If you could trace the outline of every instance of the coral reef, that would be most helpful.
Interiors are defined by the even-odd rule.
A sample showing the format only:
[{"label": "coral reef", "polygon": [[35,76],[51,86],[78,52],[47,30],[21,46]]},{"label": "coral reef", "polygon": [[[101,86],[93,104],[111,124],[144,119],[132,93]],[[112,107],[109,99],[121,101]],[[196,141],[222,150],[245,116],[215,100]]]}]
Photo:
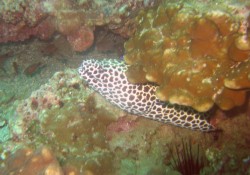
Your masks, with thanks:
[{"label": "coral reef", "polygon": [[[57,174],[53,170],[60,174],[73,175],[125,175],[178,174],[172,167],[171,147],[175,145],[181,150],[183,141],[191,140],[190,145],[199,145],[200,150],[205,153],[207,163],[200,174],[250,174],[250,137],[249,133],[250,123],[250,103],[224,113],[220,112],[214,119],[216,124],[224,132],[206,133],[195,132],[181,128],[175,127],[128,114],[113,106],[92,90],[81,80],[76,70],[67,70],[57,73],[48,81],[55,71],[63,70],[67,67],[78,67],[83,58],[82,54],[72,53],[68,38],[73,34],[78,35],[81,28],[95,32],[96,50],[90,49],[86,56],[98,59],[110,57],[107,53],[97,55],[96,51],[112,50],[118,44],[107,40],[114,36],[108,32],[114,32],[125,37],[131,36],[136,26],[132,18],[139,8],[153,5],[151,0],[74,0],[58,0],[1,0],[0,5],[0,42],[9,42],[8,44],[1,43],[0,72],[0,174],[22,173],[27,174]],[[249,73],[248,45],[249,19],[247,6],[225,5],[236,0],[217,0],[198,0],[197,9],[193,9],[195,2],[190,0],[190,5],[184,4],[182,8],[173,6],[172,10],[167,10],[168,16],[173,16],[170,20],[159,16],[158,25],[164,20],[172,22],[165,25],[177,32],[166,40],[165,45],[171,45],[166,50],[165,55],[173,53],[174,57],[166,58],[169,63],[170,71],[178,71],[181,76],[183,71],[178,70],[178,65],[187,72],[191,66],[192,71],[207,70],[196,74],[204,76],[213,72],[215,77],[221,73],[221,84],[217,86],[216,80],[212,79],[214,88],[220,87],[235,92],[234,100],[237,100],[239,93],[249,88]],[[22,72],[31,65],[40,62],[47,65],[42,73],[37,73],[33,76],[26,76]],[[142,77],[141,82],[148,81],[143,74],[137,74],[143,64],[131,65],[130,78]],[[59,33],[53,39],[45,42],[38,39],[30,42],[14,43],[10,41],[23,41],[33,36],[42,39],[50,39],[53,33]],[[215,39],[207,39],[209,46],[202,42],[191,29],[202,36],[216,35]],[[194,41],[191,53],[197,56],[197,61],[191,56],[186,59],[185,54],[191,54],[186,47],[190,41]],[[82,39],[79,44],[87,48],[92,41]],[[187,26],[184,18],[189,12],[194,21],[190,20]],[[146,45],[152,53],[158,49],[150,49],[149,45],[158,43],[147,40]],[[97,36],[96,26],[106,30],[106,34],[101,33]],[[210,71],[199,65],[204,62],[209,66],[215,68]],[[205,25],[206,32],[200,32],[199,24]],[[146,12],[151,11],[153,16],[154,9],[146,10],[141,13],[142,17]],[[191,82],[196,85],[194,90],[199,89],[196,79]],[[207,7],[198,4],[200,2],[208,2]],[[209,47],[218,41],[219,47]],[[147,63],[155,68],[151,58]],[[174,76],[171,82],[175,79],[182,83],[178,77]],[[198,55],[212,54],[205,58]],[[176,47],[176,41],[184,48]],[[153,17],[148,15],[145,23],[149,20]],[[159,71],[164,62],[159,66],[155,65]],[[214,15],[214,22],[208,15]],[[163,29],[160,24],[156,31]],[[138,53],[153,56],[148,52],[142,53]],[[206,63],[211,57],[213,62]],[[188,32],[184,36],[179,32]],[[138,42],[136,48],[140,46],[142,42]],[[226,45],[228,50],[221,50]],[[175,40],[179,35],[184,37]],[[246,107],[248,114],[243,113]],[[182,17],[177,19],[176,13]],[[210,82],[206,78],[203,83]],[[174,22],[174,17],[180,22]],[[48,166],[51,162],[54,167]],[[181,25],[183,30],[178,30]],[[166,28],[165,32],[171,32]],[[217,55],[218,51],[223,51]]]},{"label": "coral reef", "polygon": [[111,2],[107,0],[103,1],[98,0],[90,1],[75,1],[65,0],[61,1],[51,0],[42,0],[14,1],[4,0],[0,2],[0,43],[12,41],[22,41],[34,36],[44,40],[51,38],[54,33],[57,32],[67,37],[72,47],[75,51],[83,51],[87,49],[92,45],[94,37],[93,36],[93,31],[96,26],[102,26],[106,25],[109,29],[125,37],[130,36],[134,31],[134,22],[131,18],[140,8],[152,6],[156,3],[152,0],[147,1],[139,0],[120,0]]},{"label": "coral reef", "polygon": [[83,51],[89,48],[93,44],[94,40],[94,35],[91,29],[86,27],[80,27],[80,29],[72,34],[69,34],[67,37],[67,39],[71,45],[73,49],[73,50],[78,51]]},{"label": "coral reef", "polygon": [[[220,123],[220,127],[225,131],[216,137],[213,133],[202,133],[162,124],[140,117],[129,115],[105,101],[101,96],[89,89],[85,83],[80,79],[76,70],[68,70],[56,73],[48,82],[32,93],[30,97],[24,100],[16,100],[9,112],[6,111],[2,112],[7,104],[3,101],[0,107],[0,138],[0,155],[0,175],[3,171],[8,172],[12,171],[13,164],[9,166],[5,162],[11,162],[16,157],[19,152],[31,150],[32,156],[25,162],[19,163],[15,170],[16,172],[24,168],[28,171],[33,157],[37,157],[41,158],[43,149],[53,152],[52,160],[59,163],[58,168],[62,170],[64,174],[89,175],[87,174],[96,175],[101,174],[114,175],[118,174],[127,175],[169,174],[178,173],[172,169],[171,161],[173,157],[171,155],[171,148],[175,145],[181,149],[183,139],[185,142],[190,139],[190,144],[195,145],[199,144],[201,151],[206,153],[206,158],[208,162],[201,172],[204,174],[242,174],[250,171],[249,164],[249,124],[248,119],[245,115],[241,115],[232,119],[228,119]],[[40,172],[46,169],[45,165],[38,171]],[[0,91],[1,95],[6,96],[5,93]]]},{"label": "coral reef", "polygon": [[130,82],[137,83],[153,82],[159,85],[156,95],[162,100],[175,104],[190,106],[201,112],[205,112],[212,108],[215,104],[224,110],[228,110],[243,104],[245,100],[247,91],[250,87],[250,35],[249,28],[250,24],[249,20],[250,16],[249,2],[239,4],[219,2],[214,6],[213,0],[206,3],[194,1],[187,2],[173,3],[166,2],[155,8],[141,11],[136,19],[137,23],[137,32],[125,44],[125,52],[124,60],[131,66],[127,72],[127,76]]},{"label": "coral reef", "polygon": [[45,147],[43,147],[35,151],[29,148],[25,148],[17,150],[15,153],[10,156],[5,160],[4,165],[0,170],[1,174],[5,175],[10,174],[14,174],[25,175],[30,174],[30,175],[34,174],[59,175],[64,175],[63,171],[51,150]]},{"label": "coral reef", "polygon": [[[45,145],[51,148],[62,166],[71,165],[73,164],[76,169],[81,171],[81,173],[110,174],[114,171],[112,157],[113,153],[108,149],[108,145],[106,137],[106,129],[109,123],[115,120],[115,116],[119,116],[119,112],[116,111],[110,112],[105,108],[102,107],[101,103],[93,92],[93,91],[87,88],[75,71],[69,70],[65,72],[59,72],[54,75],[47,84],[41,86],[39,90],[33,92],[29,98],[18,104],[17,111],[17,117],[13,118],[8,124],[12,137],[12,142],[5,146],[5,150],[11,150],[16,149],[16,145],[23,145],[37,148],[42,145]],[[96,101],[100,102],[97,106]]]}]

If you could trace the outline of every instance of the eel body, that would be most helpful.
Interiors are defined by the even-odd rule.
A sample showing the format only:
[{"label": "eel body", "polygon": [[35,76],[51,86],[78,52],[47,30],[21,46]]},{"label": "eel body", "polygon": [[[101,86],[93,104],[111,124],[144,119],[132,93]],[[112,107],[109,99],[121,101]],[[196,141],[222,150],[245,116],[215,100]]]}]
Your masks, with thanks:
[{"label": "eel body", "polygon": [[114,59],[106,59],[98,60],[92,59],[84,60],[82,64],[78,70],[80,75],[88,84],[92,88],[103,96],[109,101],[127,112],[165,123],[173,124],[173,125],[194,130],[207,131],[212,131],[216,128],[207,121],[208,113],[200,113],[189,107],[171,104],[160,100],[156,97],[155,93],[157,86],[150,84],[131,84],[127,79],[125,73],[129,66],[122,61]]}]

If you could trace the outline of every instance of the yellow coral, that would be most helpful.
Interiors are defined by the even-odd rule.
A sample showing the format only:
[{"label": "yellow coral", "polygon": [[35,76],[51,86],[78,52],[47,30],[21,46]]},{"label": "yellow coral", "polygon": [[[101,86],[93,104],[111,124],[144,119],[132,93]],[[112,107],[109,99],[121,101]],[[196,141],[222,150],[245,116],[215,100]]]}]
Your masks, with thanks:
[{"label": "yellow coral", "polygon": [[212,11],[201,4],[196,5],[196,10],[186,3],[178,4],[165,3],[154,9],[150,9],[145,11],[141,11],[137,17],[137,32],[125,44],[125,59],[126,63],[131,65],[126,73],[130,82],[137,83],[153,82],[159,85],[156,95],[163,101],[168,101],[171,103],[190,106],[197,110],[202,112],[207,111],[215,104],[224,110],[228,110],[236,106],[243,105],[245,98],[247,89],[250,88],[250,71],[249,67],[250,47],[250,36],[246,33],[240,32],[240,23],[246,19],[237,15],[233,14],[232,10],[220,4]]},{"label": "yellow coral", "polygon": [[249,88],[250,86],[250,61],[249,59],[245,60],[247,61],[241,62],[233,67],[232,67],[230,72],[224,80],[224,85],[229,88],[232,89],[238,89]]},{"label": "yellow coral", "polygon": [[25,148],[17,150],[14,154],[10,155],[4,162],[2,167],[0,169],[1,174],[17,174],[21,175],[34,174],[55,175],[62,175],[64,174],[60,165],[50,149],[46,147],[41,147],[40,149],[36,150],[36,151],[29,148]]}]

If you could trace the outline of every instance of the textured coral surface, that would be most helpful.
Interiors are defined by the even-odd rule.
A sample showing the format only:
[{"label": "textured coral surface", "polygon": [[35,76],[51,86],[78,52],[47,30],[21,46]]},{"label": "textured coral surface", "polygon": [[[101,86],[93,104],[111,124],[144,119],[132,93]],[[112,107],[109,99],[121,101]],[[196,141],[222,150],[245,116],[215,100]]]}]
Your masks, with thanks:
[{"label": "textured coral surface", "polygon": [[129,80],[133,83],[153,82],[159,85],[157,96],[162,100],[184,105],[190,106],[199,111],[208,111],[215,104],[224,110],[228,110],[236,106],[240,106],[244,103],[247,91],[250,87],[250,57],[249,6],[246,4],[227,4],[218,2],[216,5],[209,1],[205,4],[191,0],[189,3],[164,3],[153,9],[141,11],[136,19],[137,23],[137,30],[134,36],[129,39],[125,44],[125,61],[131,66],[127,73]]},{"label": "textured coral surface", "polygon": [[51,150],[45,147],[43,147],[35,151],[29,148],[24,148],[17,151],[7,159],[5,160],[4,164],[5,164],[4,168],[0,169],[1,174],[8,175],[6,174],[30,175],[34,174],[59,175],[63,175],[63,171]]},{"label": "textured coral surface", "polygon": [[129,18],[140,8],[154,5],[155,1],[151,0],[147,1],[139,0],[131,0],[125,1],[121,0],[117,1],[99,0],[89,1],[84,0],[78,1],[64,0],[60,1],[52,0],[16,0],[12,1],[6,0],[0,1],[0,43],[14,41],[23,41],[32,37],[36,37],[43,40],[51,38],[55,32],[57,32],[67,37],[72,47],[75,51],[85,51],[91,46],[94,40],[93,33],[96,26],[102,26],[106,25],[108,29],[125,37],[130,36],[134,31],[133,19]]},{"label": "textured coral surface", "polygon": [[[239,113],[231,114],[232,118],[222,113],[217,114],[216,120],[220,120],[219,125],[223,132],[213,133],[201,133],[167,125],[140,117],[130,115],[113,106],[91,90],[87,86],[80,78],[76,70],[68,70],[57,72],[52,78],[39,88],[31,93],[30,97],[23,100],[16,100],[10,103],[6,102],[6,100],[0,101],[0,174],[23,171],[30,173],[43,172],[48,169],[47,165],[51,162],[57,162],[58,172],[70,175],[97,175],[101,174],[114,175],[126,175],[173,174],[179,173],[171,167],[173,156],[170,151],[175,147],[181,150],[181,140],[188,141],[189,139],[194,147],[200,145],[200,154],[207,162],[201,174],[242,174],[250,172],[249,149],[249,118],[241,112],[247,110],[241,108]],[[51,155],[51,159],[45,159],[44,153],[50,153],[45,155]],[[27,146],[29,149],[16,150]],[[37,73],[34,78],[42,78]],[[1,95],[9,97],[0,91]],[[31,160],[39,160],[39,167],[36,161]],[[31,170],[30,166],[37,168]],[[27,89],[21,89],[21,93]],[[250,109],[250,104],[246,108]],[[16,84],[20,88],[20,84]],[[3,87],[2,82],[0,87]],[[7,108],[8,105],[12,107]],[[35,83],[39,84],[36,80]]]},{"label": "textured coral surface", "polygon": [[[109,112],[107,107],[104,108],[101,101],[96,102],[98,99],[94,93],[84,84],[76,72],[71,70],[64,72],[59,72],[54,75],[47,84],[43,85],[36,91],[34,91],[28,99],[22,101],[18,106],[16,110],[18,117],[8,122],[11,135],[14,136],[17,145],[24,145],[37,148],[42,145],[46,144],[56,155],[62,166],[72,165],[85,174],[89,172],[97,174],[109,175],[114,171],[112,170],[113,162],[112,158],[113,154],[108,148],[108,143],[105,135],[108,124],[115,120],[115,116],[119,116],[121,112],[113,111]],[[15,144],[9,144],[5,149],[13,148]],[[12,167],[5,167],[7,170],[12,171]],[[33,171],[28,168],[24,168],[28,171]],[[17,170],[22,169],[18,167]]]},{"label": "textured coral surface", "polygon": [[[114,175],[120,174],[129,175],[168,174],[178,173],[172,167],[173,156],[170,151],[176,147],[181,151],[181,139],[186,141],[190,139],[193,146],[200,145],[200,153],[207,162],[202,172],[205,174],[210,174],[222,172],[226,174],[246,174],[250,172],[249,159],[249,129],[250,123],[245,112],[249,107],[240,109],[240,113],[231,114],[234,118],[227,117],[222,113],[218,113],[215,119],[220,121],[218,125],[224,132],[212,133],[201,133],[167,125],[140,117],[129,115],[114,107],[87,87],[82,81],[75,70],[69,70],[56,73],[47,83],[43,85],[37,90],[32,92],[29,98],[15,102],[17,106],[13,105],[11,114],[7,113],[4,105],[0,106],[4,116],[0,115],[0,151],[1,155],[0,162],[0,168],[1,172],[18,172],[22,171],[27,174],[34,171],[34,166],[39,173],[45,172],[58,173],[82,175],[88,174],[97,175],[101,174]],[[5,140],[3,134],[9,133],[9,137]],[[3,120],[5,115],[7,119]]]},{"label": "textured coral surface", "polygon": [[[225,113],[220,111],[212,119],[223,132],[203,133],[186,130],[128,114],[114,107],[90,89],[82,82],[76,70],[69,69],[78,67],[86,57],[98,59],[118,57],[111,53],[99,54],[97,50],[111,50],[118,44],[107,44],[107,38],[112,38],[108,34],[102,39],[100,34],[95,44],[99,44],[96,50],[92,49],[83,55],[71,51],[68,42],[68,34],[74,34],[71,30],[78,26],[76,21],[71,29],[62,25],[70,21],[65,13],[71,14],[76,20],[75,11],[76,6],[70,6],[65,2],[82,5],[86,10],[88,22],[79,20],[81,24],[87,24],[103,25],[107,24],[107,28],[124,36],[130,36],[134,24],[132,20],[124,20],[116,17],[122,17],[128,13],[132,15],[138,7],[150,5],[152,1],[148,0],[121,0],[117,1],[107,0],[77,0],[73,1],[39,0],[0,0],[0,39],[7,43],[0,43],[0,54],[0,174],[32,174],[99,175],[163,175],[180,174],[171,167],[175,155],[171,155],[171,149],[176,148],[181,151],[181,142],[190,140],[193,147],[199,146],[201,155],[206,161],[205,167],[200,174],[216,174],[239,175],[250,174],[250,136],[249,132],[250,124],[250,99],[248,94],[248,104],[233,109]],[[234,42],[236,46],[243,50],[248,48],[247,36],[237,38],[237,34],[246,36],[247,19],[243,17],[249,10],[243,6],[233,6],[220,5],[220,2],[232,2],[221,0],[199,0],[198,2],[208,2],[207,7],[198,4],[193,13],[208,14],[207,9],[212,13],[214,10],[223,14],[228,13],[229,17],[236,26],[236,32],[231,35],[238,39]],[[226,65],[236,62],[223,80],[225,88],[234,89],[237,96],[240,91],[249,87],[249,62],[243,55],[249,51],[243,52],[240,57],[233,46],[230,52],[238,57],[230,57],[231,63],[227,57],[219,57]],[[24,73],[26,68],[40,62],[44,65],[42,69],[29,76]],[[9,42],[24,40],[33,36],[44,39],[50,38],[54,29],[58,34],[53,41],[29,40],[17,43]],[[145,74],[136,74],[142,65],[138,63],[138,67],[134,65],[130,72],[135,78],[142,77],[141,82],[145,82]],[[177,68],[175,60],[182,67],[186,67],[182,60],[174,59],[179,57],[171,57],[172,62],[168,66]],[[230,31],[227,25],[221,25],[219,35],[227,36]],[[192,63],[193,70],[199,70],[198,60],[196,66],[190,56],[186,64]],[[60,2],[54,7],[64,9],[57,14],[53,13],[55,8],[51,5],[55,2]],[[47,14],[37,14],[45,4]],[[183,7],[187,12],[194,7],[191,2],[189,8]],[[223,67],[220,61],[213,56],[213,60]],[[185,36],[179,43],[186,44]],[[112,12],[119,10],[121,14],[116,15]],[[174,47],[175,42],[166,42],[166,46],[171,43]],[[172,11],[169,15],[176,13],[174,6]],[[93,30],[92,25],[87,25],[88,29]],[[208,70],[197,74],[207,74]],[[175,25],[181,23],[171,23],[170,27]],[[147,62],[153,66],[152,59]],[[207,50],[198,50],[203,53]],[[150,10],[153,15],[155,10]],[[213,53],[210,46],[209,52]],[[173,52],[174,56],[179,52]],[[157,69],[162,68],[158,64]],[[224,40],[222,36],[220,43]],[[234,32],[234,27],[230,28]],[[107,21],[103,19],[111,19]]]}]

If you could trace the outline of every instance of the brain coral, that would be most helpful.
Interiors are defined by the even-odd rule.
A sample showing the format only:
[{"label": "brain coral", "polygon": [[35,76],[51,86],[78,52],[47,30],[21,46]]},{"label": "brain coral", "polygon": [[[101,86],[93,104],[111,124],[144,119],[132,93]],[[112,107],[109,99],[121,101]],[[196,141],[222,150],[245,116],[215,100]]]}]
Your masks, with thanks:
[{"label": "brain coral", "polygon": [[178,104],[190,106],[197,110],[202,112],[207,111],[215,104],[225,111],[244,103],[246,94],[250,87],[250,48],[249,17],[249,9],[243,5],[239,6],[217,4],[217,6],[210,4],[203,5],[190,3],[192,5],[183,3],[177,4],[166,3],[155,8],[142,11],[137,15],[137,32],[125,44],[125,53],[124,60],[131,66],[127,72],[127,76],[130,82],[137,83],[153,82],[159,85],[156,95],[162,100]]}]

